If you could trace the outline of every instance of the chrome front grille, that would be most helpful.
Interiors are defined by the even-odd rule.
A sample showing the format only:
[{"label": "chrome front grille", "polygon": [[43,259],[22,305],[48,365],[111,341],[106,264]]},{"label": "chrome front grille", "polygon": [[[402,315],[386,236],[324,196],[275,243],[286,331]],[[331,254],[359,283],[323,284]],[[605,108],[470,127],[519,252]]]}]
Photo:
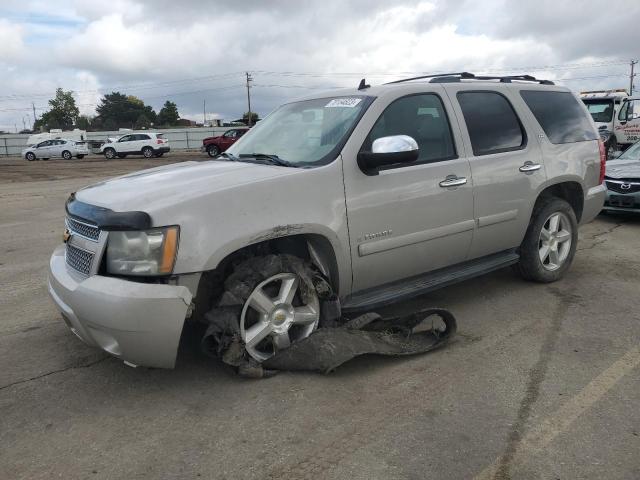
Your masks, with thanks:
[{"label": "chrome front grille", "polygon": [[81,222],[70,217],[66,217],[66,224],[71,233],[76,234],[87,239],[92,241],[97,242],[99,238],[100,231],[98,227],[87,223]]},{"label": "chrome front grille", "polygon": [[75,270],[85,275],[90,275],[92,263],[93,262],[94,254],[76,247],[68,243],[67,242],[65,258],[68,265]]}]

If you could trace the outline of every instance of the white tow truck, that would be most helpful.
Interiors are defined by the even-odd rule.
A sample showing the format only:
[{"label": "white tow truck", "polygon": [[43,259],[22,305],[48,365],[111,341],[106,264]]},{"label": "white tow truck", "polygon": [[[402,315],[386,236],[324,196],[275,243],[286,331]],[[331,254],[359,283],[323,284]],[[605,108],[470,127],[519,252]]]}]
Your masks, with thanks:
[{"label": "white tow truck", "polygon": [[616,151],[623,150],[640,139],[640,97],[632,97],[625,89],[616,89],[614,90],[586,91],[580,93],[580,97],[587,107],[607,148],[608,159],[612,157]]}]

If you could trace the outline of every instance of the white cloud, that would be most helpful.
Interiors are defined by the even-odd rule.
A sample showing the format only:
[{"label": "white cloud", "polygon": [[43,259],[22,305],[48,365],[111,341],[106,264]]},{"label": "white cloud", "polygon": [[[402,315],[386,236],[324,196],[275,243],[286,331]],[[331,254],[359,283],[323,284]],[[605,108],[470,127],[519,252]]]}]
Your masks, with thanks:
[{"label": "white cloud", "polygon": [[[360,74],[367,74],[370,83],[379,83],[391,77],[371,75],[388,72],[483,71],[505,71],[513,67],[601,62],[630,56],[640,41],[640,30],[631,26],[640,14],[640,4],[635,0],[610,0],[611,11],[629,13],[612,17],[594,14],[598,5],[592,2],[578,9],[573,1],[555,0],[544,8],[505,0],[415,1],[405,0],[353,0],[346,2],[311,0],[303,2],[246,0],[235,4],[195,0],[110,0],[108,4],[84,0],[0,0],[0,57],[0,130],[20,119],[29,106],[44,106],[57,86],[75,91],[82,113],[90,113],[106,88],[116,87],[123,92],[138,95],[157,109],[168,99],[177,102],[181,114],[201,119],[203,99],[207,101],[207,111],[218,112],[225,118],[236,118],[246,109],[243,70],[254,71],[253,107],[263,115],[286,99],[314,91],[301,88],[282,88],[273,85],[292,85],[312,87],[356,85]],[[536,69],[519,73],[533,73],[555,78],[568,78],[567,84],[574,88],[627,86],[624,64],[604,68],[572,69]],[[335,73],[331,76],[274,75],[259,71]],[[571,79],[605,74],[614,76],[574,81]],[[624,33],[624,40],[612,34],[619,26]],[[352,71],[354,76],[337,74]]]},{"label": "white cloud", "polygon": [[7,63],[19,61],[25,53],[25,47],[23,39],[24,31],[22,25],[10,23],[8,20],[0,19],[0,62],[7,64]]}]

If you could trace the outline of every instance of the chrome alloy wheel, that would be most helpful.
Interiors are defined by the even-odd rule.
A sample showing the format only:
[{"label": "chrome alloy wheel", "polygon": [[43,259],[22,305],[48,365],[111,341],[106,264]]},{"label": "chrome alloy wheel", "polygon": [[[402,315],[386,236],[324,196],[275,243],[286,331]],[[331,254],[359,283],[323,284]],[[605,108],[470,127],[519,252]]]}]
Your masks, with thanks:
[{"label": "chrome alloy wheel", "polygon": [[320,315],[319,301],[315,291],[310,292],[305,303],[300,291],[300,279],[297,275],[290,273],[282,273],[273,276],[258,284],[247,299],[241,312],[240,323],[241,336],[248,354],[255,359],[261,362],[271,357],[278,351],[289,347],[291,343],[307,337],[316,329]]},{"label": "chrome alloy wheel", "polygon": [[572,237],[572,226],[566,214],[559,212],[555,212],[548,217],[544,224],[540,233],[538,245],[539,251],[539,258],[544,268],[550,271],[556,270],[562,266],[568,257],[571,249]]}]

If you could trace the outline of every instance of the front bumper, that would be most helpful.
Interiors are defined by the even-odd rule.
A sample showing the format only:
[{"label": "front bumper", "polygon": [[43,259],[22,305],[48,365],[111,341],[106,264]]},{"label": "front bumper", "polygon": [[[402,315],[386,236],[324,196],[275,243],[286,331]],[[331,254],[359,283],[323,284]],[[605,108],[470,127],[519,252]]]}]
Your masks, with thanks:
[{"label": "front bumper", "polygon": [[604,184],[601,184],[589,189],[585,197],[581,219],[580,223],[583,224],[588,223],[596,217],[602,209],[606,196],[606,188]]},{"label": "front bumper", "polygon": [[87,344],[94,346],[132,365],[165,368],[174,368],[181,333],[192,295],[186,287],[160,284],[148,284],[97,275],[84,277],[69,268],[65,261],[65,246],[55,249],[50,261],[49,293],[71,331]]},{"label": "front bumper", "polygon": [[628,194],[622,194],[607,189],[603,210],[613,212],[619,212],[640,213],[640,192]]}]

